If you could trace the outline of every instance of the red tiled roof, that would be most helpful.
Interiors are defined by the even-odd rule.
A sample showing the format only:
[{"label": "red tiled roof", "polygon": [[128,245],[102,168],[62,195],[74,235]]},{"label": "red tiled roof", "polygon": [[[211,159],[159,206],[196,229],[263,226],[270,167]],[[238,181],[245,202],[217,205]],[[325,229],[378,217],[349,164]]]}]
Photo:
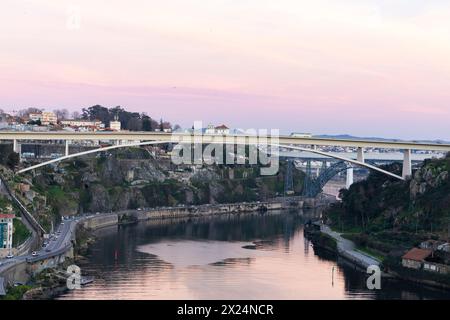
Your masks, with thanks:
[{"label": "red tiled roof", "polygon": [[0,219],[6,219],[11,218],[11,219],[15,217],[15,215],[13,214],[1,214],[0,212]]},{"label": "red tiled roof", "polygon": [[216,127],[215,129],[230,129],[228,127],[222,124],[222,125]]},{"label": "red tiled roof", "polygon": [[431,250],[415,248],[414,248],[410,250],[401,258],[405,259],[417,261],[421,261],[428,257],[432,252]]}]

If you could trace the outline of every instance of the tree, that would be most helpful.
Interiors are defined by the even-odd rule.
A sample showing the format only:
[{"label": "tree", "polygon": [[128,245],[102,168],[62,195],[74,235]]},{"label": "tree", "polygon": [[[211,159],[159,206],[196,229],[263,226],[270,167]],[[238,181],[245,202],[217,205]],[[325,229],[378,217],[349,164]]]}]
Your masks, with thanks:
[{"label": "tree", "polygon": [[144,114],[140,117],[142,117],[142,130],[145,131],[152,131],[152,125],[151,118],[148,116]]},{"label": "tree", "polygon": [[24,117],[30,117],[28,116],[32,113],[41,113],[42,111],[42,109],[40,109],[33,107],[28,107],[30,108],[23,109],[18,111],[18,116],[23,118]]},{"label": "tree", "polygon": [[79,119],[80,117],[80,112],[76,111],[75,110],[72,114],[72,119]]},{"label": "tree", "polygon": [[58,120],[63,120],[68,119],[69,115],[69,111],[66,109],[58,109],[54,110],[55,115],[56,115]]},{"label": "tree", "polygon": [[100,105],[95,105],[88,108],[83,108],[82,111],[82,118],[88,120],[94,121],[95,120],[99,120],[105,124],[108,128],[110,121],[110,114],[108,109],[107,108]]},{"label": "tree", "polygon": [[132,117],[127,121],[126,128],[127,129],[131,131],[141,131],[142,129],[142,122],[139,118],[133,117]]},{"label": "tree", "polygon": [[18,165],[20,161],[20,156],[19,154],[15,152],[11,152],[8,156],[7,161],[7,165],[12,169]]}]

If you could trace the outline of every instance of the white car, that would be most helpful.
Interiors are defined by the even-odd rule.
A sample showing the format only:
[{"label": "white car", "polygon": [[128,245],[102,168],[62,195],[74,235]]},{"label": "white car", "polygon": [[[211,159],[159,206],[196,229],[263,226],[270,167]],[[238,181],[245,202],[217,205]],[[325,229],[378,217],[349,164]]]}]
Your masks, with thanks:
[{"label": "white car", "polygon": [[14,256],[15,255],[9,254],[5,257],[8,259],[12,259]]},{"label": "white car", "polygon": [[35,251],[33,251],[32,254],[32,256],[38,256],[38,253]]}]

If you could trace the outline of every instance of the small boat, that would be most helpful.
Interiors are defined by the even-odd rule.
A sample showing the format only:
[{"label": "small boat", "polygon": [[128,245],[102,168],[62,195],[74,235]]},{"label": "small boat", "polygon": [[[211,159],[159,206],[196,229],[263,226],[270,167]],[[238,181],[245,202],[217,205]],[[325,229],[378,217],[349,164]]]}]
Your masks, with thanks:
[{"label": "small boat", "polygon": [[82,285],[86,285],[93,282],[94,281],[94,277],[82,277],[80,281],[81,286]]}]

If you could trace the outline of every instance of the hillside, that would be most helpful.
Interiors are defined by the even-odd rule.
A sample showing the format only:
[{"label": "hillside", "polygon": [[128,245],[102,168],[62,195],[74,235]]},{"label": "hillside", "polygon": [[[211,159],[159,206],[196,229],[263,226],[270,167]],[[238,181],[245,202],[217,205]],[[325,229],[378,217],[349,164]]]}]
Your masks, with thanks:
[{"label": "hillside", "polygon": [[[425,161],[421,167],[414,172],[412,177],[406,181],[400,181],[377,172],[372,172],[367,179],[353,184],[350,189],[341,191],[342,202],[333,205],[326,213],[327,222],[340,231],[349,233],[349,236],[364,246],[372,247],[386,253],[415,245],[422,240],[431,238],[447,240],[450,223],[450,154],[444,159],[432,159]],[[396,163],[385,167],[387,170],[400,174],[402,167]]]},{"label": "hillside", "polygon": [[[57,221],[59,217],[88,212],[106,212],[151,207],[172,206],[182,204],[194,204],[245,202],[264,200],[281,195],[284,191],[284,173],[287,167],[281,162],[279,173],[275,176],[259,176],[259,166],[238,165],[234,166],[202,166],[194,168],[189,166],[181,167],[173,166],[169,159],[163,157],[156,160],[145,149],[116,150],[116,151],[64,162],[57,165],[41,168],[32,173],[16,176],[6,166],[2,166],[2,170],[19,197],[45,228],[49,228],[52,221]],[[302,192],[304,173],[294,170],[294,187],[297,195]]]}]

